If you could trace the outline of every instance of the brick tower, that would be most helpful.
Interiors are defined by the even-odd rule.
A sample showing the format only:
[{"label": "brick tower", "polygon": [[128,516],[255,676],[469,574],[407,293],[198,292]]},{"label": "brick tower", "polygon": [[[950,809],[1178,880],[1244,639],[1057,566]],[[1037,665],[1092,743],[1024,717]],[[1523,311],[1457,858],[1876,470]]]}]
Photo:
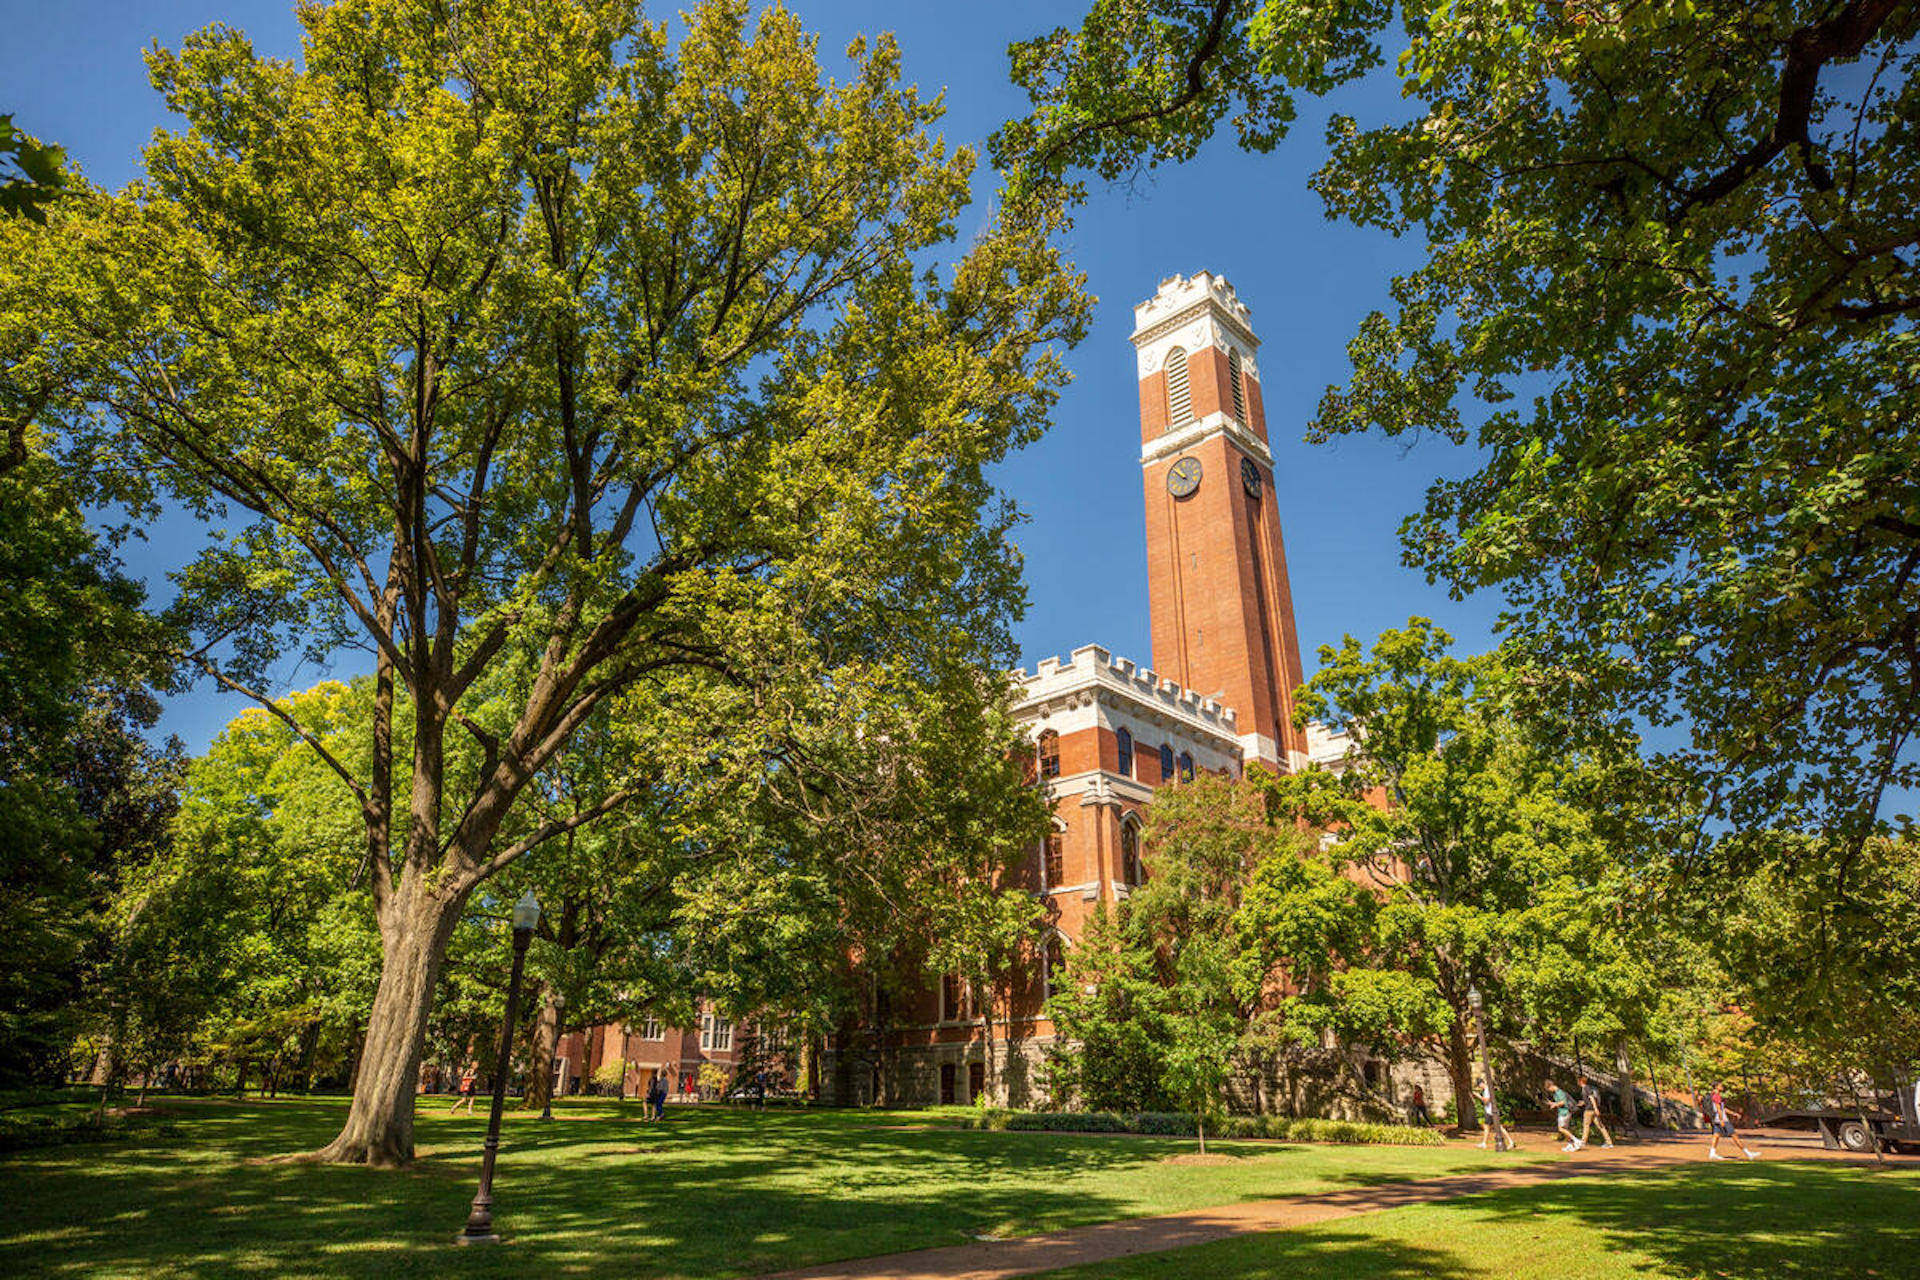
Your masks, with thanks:
[{"label": "brick tower", "polygon": [[1243,757],[1287,772],[1306,762],[1306,736],[1292,726],[1293,692],[1303,678],[1280,525],[1272,487],[1273,458],[1268,443],[1249,312],[1226,280],[1203,271],[1190,279],[1178,275],[1163,281],[1154,297],[1135,307],[1141,425],[1153,661],[1158,672],[1235,710]]}]

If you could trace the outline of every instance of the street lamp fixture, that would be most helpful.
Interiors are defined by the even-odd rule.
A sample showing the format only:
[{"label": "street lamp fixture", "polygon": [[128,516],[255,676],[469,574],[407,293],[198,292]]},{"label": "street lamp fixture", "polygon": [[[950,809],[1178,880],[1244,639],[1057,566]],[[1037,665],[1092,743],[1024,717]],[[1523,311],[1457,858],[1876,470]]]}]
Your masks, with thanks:
[{"label": "street lamp fixture", "polygon": [[1493,1134],[1495,1152],[1503,1152],[1509,1149],[1510,1143],[1499,1111],[1490,1064],[1489,1049],[1484,1019],[1483,996],[1476,984],[1470,984],[1467,993],[1467,1000],[1474,1019],[1476,1038],[1478,1042],[1481,1074],[1488,1105],[1488,1116]]},{"label": "street lamp fixture", "polygon": [[496,1244],[500,1241],[493,1228],[491,1187],[498,1149],[507,1078],[510,1068],[512,1035],[517,1013],[526,951],[540,915],[540,905],[530,888],[514,905],[511,915],[513,943],[513,956],[499,1056],[494,1076],[489,1127],[485,1142],[479,1189],[472,1203],[468,1222],[456,1242],[462,1245]]}]

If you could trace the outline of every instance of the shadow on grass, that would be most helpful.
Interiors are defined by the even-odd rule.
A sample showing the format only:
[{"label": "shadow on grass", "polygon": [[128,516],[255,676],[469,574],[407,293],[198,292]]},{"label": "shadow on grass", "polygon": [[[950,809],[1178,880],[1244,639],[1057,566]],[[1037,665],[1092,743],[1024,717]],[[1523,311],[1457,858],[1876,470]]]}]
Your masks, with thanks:
[{"label": "shadow on grass", "polygon": [[1610,1248],[1636,1251],[1656,1259],[1677,1274],[1777,1280],[1877,1276],[1887,1280],[1913,1280],[1920,1275],[1920,1171],[1882,1171],[1825,1163],[1761,1163],[1732,1166],[1697,1165],[1662,1171],[1576,1179],[1490,1194],[1460,1203],[1499,1218],[1536,1220],[1544,1216],[1564,1216],[1603,1231]]},{"label": "shadow on grass", "polygon": [[1311,1233],[1277,1232],[1231,1239],[1199,1248],[1091,1264],[1036,1276],[1037,1280],[1344,1280],[1484,1280],[1485,1272],[1465,1269],[1456,1255],[1415,1242],[1377,1239],[1358,1231],[1321,1227]]},{"label": "shadow on grass", "polygon": [[617,1274],[654,1277],[747,1275],[788,1266],[961,1241],[1004,1224],[1122,1216],[1127,1204],[1069,1184],[1082,1175],[1151,1166],[1164,1151],[942,1130],[904,1133],[826,1117],[682,1111],[662,1126],[509,1117],[495,1185],[496,1216],[511,1249],[453,1250],[473,1192],[485,1116],[453,1117],[427,1106],[417,1120],[418,1161],[404,1173],[270,1160],[272,1156],[320,1146],[336,1131],[343,1103],[283,1101],[271,1104],[179,1102],[190,1136],[177,1143],[60,1148],[0,1160],[0,1274],[125,1276],[389,1275],[410,1270],[431,1275]]}]

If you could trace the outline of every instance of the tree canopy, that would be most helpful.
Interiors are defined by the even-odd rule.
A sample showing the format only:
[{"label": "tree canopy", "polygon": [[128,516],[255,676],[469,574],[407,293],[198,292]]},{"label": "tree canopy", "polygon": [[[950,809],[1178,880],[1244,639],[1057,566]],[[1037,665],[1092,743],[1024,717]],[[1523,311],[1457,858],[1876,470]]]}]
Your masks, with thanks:
[{"label": "tree canopy", "polygon": [[1914,274],[1920,239],[1920,10],[1899,0],[1793,0],[1737,8],[1671,0],[1545,4],[1255,0],[1096,0],[1080,24],[1014,47],[1014,79],[1031,93],[1035,111],[998,135],[999,154],[1035,186],[1084,168],[1109,179],[1190,156],[1229,116],[1241,146],[1262,151],[1281,144],[1305,98],[1381,71],[1397,79],[1407,111],[1377,124],[1334,113],[1326,127],[1331,156],[1312,182],[1331,217],[1426,242],[1426,264],[1391,284],[1392,306],[1367,318],[1350,345],[1352,376],[1325,394],[1310,437],[1365,431],[1474,444],[1467,474],[1437,481],[1405,530],[1407,559],[1455,589],[1505,592],[1504,631],[1541,672],[1559,673],[1571,722],[1623,712],[1686,730],[1671,755],[1709,781],[1715,811],[1742,828],[1818,821],[1858,842],[1885,817],[1885,797],[1920,780],[1912,738],[1920,722],[1920,339]]},{"label": "tree canopy", "polygon": [[[215,683],[254,696],[324,759],[356,797],[384,962],[351,1115],[330,1157],[405,1161],[423,1025],[447,939],[475,888],[529,852],[620,807],[650,783],[634,777],[566,817],[524,822],[525,804],[582,724],[617,698],[668,698],[691,673],[728,692],[727,763],[768,769],[788,737],[779,716],[833,702],[843,688],[916,684],[1005,663],[1019,571],[985,467],[1039,432],[1063,371],[1052,346],[1079,338],[1085,302],[1048,242],[1058,218],[1043,202],[1008,203],[943,270],[926,265],[954,236],[974,159],[931,134],[940,107],[900,84],[892,41],[855,42],[845,80],[829,80],[797,19],[775,8],[750,23],[744,0],[700,3],[676,43],[629,0],[445,7],[425,0],[351,0],[303,8],[303,63],[260,58],[240,32],[214,27],[149,56],[153,82],[182,121],[147,148],[143,178],[123,192],[72,191],[39,228],[7,226],[0,289],[11,332],[35,335],[10,371],[86,473],[138,514],[170,500],[226,530],[181,573],[180,611],[196,632],[188,654]],[[281,656],[329,657],[364,652],[376,682],[363,753],[347,759],[267,695]]]}]

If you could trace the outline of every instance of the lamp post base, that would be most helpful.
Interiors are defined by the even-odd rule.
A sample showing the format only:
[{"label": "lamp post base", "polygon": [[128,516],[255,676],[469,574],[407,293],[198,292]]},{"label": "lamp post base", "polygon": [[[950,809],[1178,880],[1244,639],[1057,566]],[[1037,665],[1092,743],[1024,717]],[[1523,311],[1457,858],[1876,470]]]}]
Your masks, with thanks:
[{"label": "lamp post base", "polygon": [[475,1245],[492,1245],[501,1243],[497,1234],[488,1233],[482,1234],[469,1234],[463,1233],[456,1237],[455,1243],[462,1246]]}]

